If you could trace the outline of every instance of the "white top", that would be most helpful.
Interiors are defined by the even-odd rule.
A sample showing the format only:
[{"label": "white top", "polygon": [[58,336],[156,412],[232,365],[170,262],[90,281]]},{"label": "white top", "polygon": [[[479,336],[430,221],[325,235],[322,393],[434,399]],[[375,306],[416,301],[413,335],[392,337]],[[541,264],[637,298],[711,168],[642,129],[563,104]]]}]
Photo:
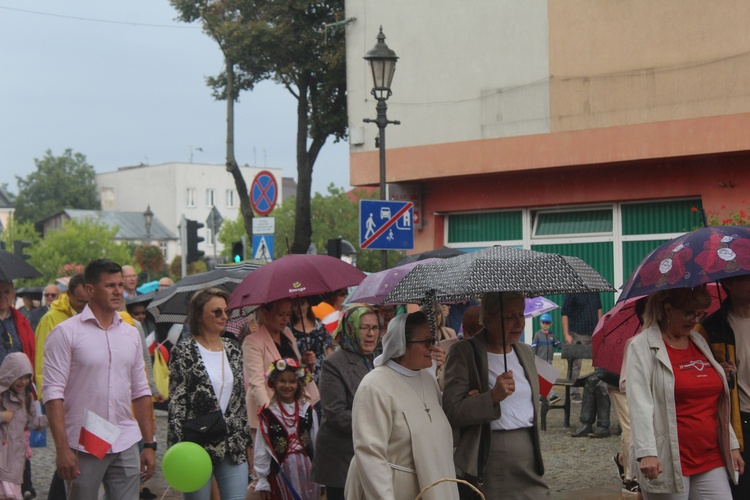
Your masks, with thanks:
[{"label": "white top", "polygon": [[[750,376],[748,376],[747,367],[750,366],[750,318],[742,318],[729,311],[728,318],[728,323],[734,333],[736,362],[740,376],[734,376],[738,385],[739,401],[740,410],[744,412],[750,412]],[[726,361],[719,358],[720,363]]]},{"label": "white top", "polygon": [[[222,413],[226,412],[231,396],[234,381],[232,371],[223,349],[219,352],[210,351],[197,342],[201,357],[205,366],[214,391],[215,396],[219,399],[219,403]],[[222,361],[224,366],[222,372]]]},{"label": "white top", "polygon": [[[500,403],[501,411],[501,417],[491,422],[491,430],[512,430],[533,427],[534,411],[530,384],[526,378],[525,373],[514,350],[506,354],[508,371],[512,371],[515,384],[515,391]],[[497,377],[505,372],[503,354],[488,353],[488,376],[490,389],[494,388]]]}]

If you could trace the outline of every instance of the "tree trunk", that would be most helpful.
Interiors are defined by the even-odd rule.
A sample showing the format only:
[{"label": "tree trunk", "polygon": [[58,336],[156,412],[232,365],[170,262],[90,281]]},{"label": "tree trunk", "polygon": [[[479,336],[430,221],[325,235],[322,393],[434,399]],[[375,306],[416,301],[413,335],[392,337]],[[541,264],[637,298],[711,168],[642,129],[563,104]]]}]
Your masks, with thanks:
[{"label": "tree trunk", "polygon": [[312,164],[309,159],[307,152],[308,122],[308,82],[303,78],[300,82],[298,89],[296,151],[298,180],[295,213],[295,223],[294,240],[289,253],[301,254],[306,253],[311,242],[312,231],[311,216],[311,196]]},{"label": "tree trunk", "polygon": [[234,146],[234,64],[226,55],[225,58],[227,83],[226,87],[227,95],[227,124],[226,155],[226,170],[233,176],[240,204],[240,212],[243,218],[243,223],[245,230],[249,237],[249,242],[252,242],[252,221],[254,216],[250,202],[248,190],[247,186],[235,158]]}]

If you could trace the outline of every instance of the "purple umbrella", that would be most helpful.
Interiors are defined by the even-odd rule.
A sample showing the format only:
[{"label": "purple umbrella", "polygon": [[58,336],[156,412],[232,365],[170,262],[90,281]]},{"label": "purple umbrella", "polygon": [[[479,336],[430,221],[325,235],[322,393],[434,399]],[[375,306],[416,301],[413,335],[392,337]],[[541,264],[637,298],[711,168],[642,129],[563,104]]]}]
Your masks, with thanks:
[{"label": "purple umbrella", "polygon": [[529,298],[525,298],[525,305],[524,316],[527,318],[536,317],[542,314],[553,310],[559,307],[556,303],[544,297],[540,296],[539,297]]},{"label": "purple umbrella", "polygon": [[411,270],[420,265],[440,260],[439,258],[429,258],[422,260],[412,262],[386,270],[370,274],[358,285],[347,301],[349,303],[361,303],[377,305],[386,305],[384,301],[386,297],[393,289]]}]

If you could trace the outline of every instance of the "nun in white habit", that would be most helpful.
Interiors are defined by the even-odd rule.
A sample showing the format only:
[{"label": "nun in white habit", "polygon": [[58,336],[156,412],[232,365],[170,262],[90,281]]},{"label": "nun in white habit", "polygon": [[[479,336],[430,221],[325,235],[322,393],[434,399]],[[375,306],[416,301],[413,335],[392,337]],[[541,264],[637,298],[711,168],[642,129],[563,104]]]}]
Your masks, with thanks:
[{"label": "nun in white habit", "polygon": [[[431,366],[436,340],[431,333],[426,315],[422,311],[398,316],[391,321],[383,341],[383,354],[374,359],[375,369],[366,375],[358,388],[353,405],[353,438],[355,454],[348,472],[345,495],[348,500],[363,499],[380,499],[413,500],[423,488],[442,478],[454,478],[453,443],[451,427],[441,407],[441,396],[436,380],[426,369]],[[427,491],[423,498],[427,500],[459,500],[456,482],[443,482]]]}]

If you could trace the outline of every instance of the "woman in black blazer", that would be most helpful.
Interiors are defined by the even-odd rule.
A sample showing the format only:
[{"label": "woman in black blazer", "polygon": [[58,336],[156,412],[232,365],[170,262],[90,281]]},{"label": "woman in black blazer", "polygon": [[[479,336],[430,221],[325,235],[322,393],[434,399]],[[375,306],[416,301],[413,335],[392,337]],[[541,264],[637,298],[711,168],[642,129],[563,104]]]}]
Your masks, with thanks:
[{"label": "woman in black blazer", "polygon": [[[247,449],[252,443],[249,431],[243,383],[243,359],[240,347],[235,341],[220,337],[226,325],[228,296],[224,291],[216,288],[209,288],[197,292],[191,300],[188,317],[191,334],[181,340],[172,348],[170,358],[168,441],[169,447],[183,440],[199,442],[205,448],[212,460],[213,474],[223,500],[244,500],[248,483],[247,464]],[[226,424],[226,430],[206,438],[189,433],[193,426],[191,421],[219,411]],[[194,493],[184,493],[184,499],[210,499],[211,483],[210,479],[204,487]]]},{"label": "woman in black blazer", "polygon": [[354,454],[352,435],[352,409],[354,396],[362,379],[373,367],[373,352],[377,344],[381,329],[379,316],[373,309],[362,305],[355,305],[346,310],[339,324],[337,340],[341,348],[325,359],[322,366],[319,386],[323,416],[321,425],[316,438],[315,453],[312,468],[312,476],[314,481],[325,486],[328,500],[343,500],[348,468]]}]

